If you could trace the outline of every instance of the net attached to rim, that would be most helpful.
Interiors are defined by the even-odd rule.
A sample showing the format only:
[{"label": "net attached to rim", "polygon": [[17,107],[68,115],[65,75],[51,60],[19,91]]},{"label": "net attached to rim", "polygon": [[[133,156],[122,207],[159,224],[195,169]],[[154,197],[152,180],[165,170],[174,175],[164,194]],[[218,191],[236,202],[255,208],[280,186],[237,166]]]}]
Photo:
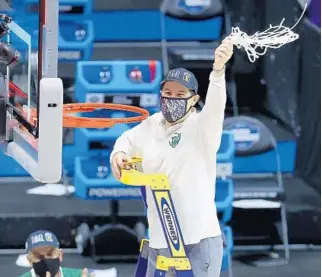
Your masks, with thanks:
[{"label": "net attached to rim", "polygon": [[[71,104],[65,104],[63,112],[63,126],[70,128],[112,128],[115,124],[132,123],[143,121],[145,119],[149,117],[149,112],[144,109],[139,107],[120,104],[102,103],[75,103]],[[109,110],[124,111],[128,112],[137,113],[137,116],[121,118],[112,118],[82,117],[76,114],[80,113],[84,113],[93,112],[97,110],[103,110],[101,109]]]}]

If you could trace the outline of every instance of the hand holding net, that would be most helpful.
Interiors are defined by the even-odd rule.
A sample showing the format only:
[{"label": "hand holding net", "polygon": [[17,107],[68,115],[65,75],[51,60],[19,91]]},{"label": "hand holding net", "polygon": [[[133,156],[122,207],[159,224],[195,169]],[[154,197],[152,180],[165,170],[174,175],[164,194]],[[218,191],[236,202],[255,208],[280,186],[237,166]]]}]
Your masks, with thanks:
[{"label": "hand holding net", "polygon": [[298,39],[300,36],[292,31],[300,21],[304,14],[306,9],[306,5],[301,16],[294,26],[291,28],[284,26],[283,25],[285,19],[283,19],[279,25],[275,26],[270,25],[269,28],[262,32],[257,32],[250,36],[243,32],[237,27],[232,29],[232,34],[228,37],[239,50],[242,46],[244,48],[251,63],[255,62],[258,58],[266,53],[268,48],[275,49],[279,48],[288,43],[290,43]]}]

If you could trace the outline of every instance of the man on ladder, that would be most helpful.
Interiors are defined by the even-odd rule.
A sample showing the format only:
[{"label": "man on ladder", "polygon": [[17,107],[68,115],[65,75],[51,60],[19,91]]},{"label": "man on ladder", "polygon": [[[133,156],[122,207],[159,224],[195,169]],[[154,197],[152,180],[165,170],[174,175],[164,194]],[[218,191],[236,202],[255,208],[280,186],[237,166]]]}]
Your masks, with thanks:
[{"label": "man on ladder", "polygon": [[[198,88],[198,83],[193,73],[183,68],[178,68],[170,70],[161,85],[161,96],[160,100],[161,112],[153,115],[135,127],[124,133],[117,139],[111,157],[112,170],[115,177],[120,180],[122,169],[126,168],[132,157],[143,157],[142,167],[144,174],[163,173],[169,178],[171,196],[176,209],[176,215],[168,214],[169,218],[173,217],[177,218],[182,234],[186,254],[189,259],[194,277],[218,277],[220,273],[223,253],[223,243],[215,203],[216,154],[220,146],[226,99],[225,65],[233,53],[233,45],[227,37],[215,51],[215,58],[208,88],[205,105],[200,113],[196,113],[195,104],[199,101]],[[155,198],[151,188],[147,186],[147,198],[150,245],[146,277],[153,277],[156,270],[156,260],[158,256],[171,257],[167,242],[163,232],[169,232],[168,236],[175,245],[178,229],[174,226],[167,225],[168,229],[164,230],[159,218],[160,214],[155,204]],[[174,270],[169,270],[166,276],[176,276]]]}]

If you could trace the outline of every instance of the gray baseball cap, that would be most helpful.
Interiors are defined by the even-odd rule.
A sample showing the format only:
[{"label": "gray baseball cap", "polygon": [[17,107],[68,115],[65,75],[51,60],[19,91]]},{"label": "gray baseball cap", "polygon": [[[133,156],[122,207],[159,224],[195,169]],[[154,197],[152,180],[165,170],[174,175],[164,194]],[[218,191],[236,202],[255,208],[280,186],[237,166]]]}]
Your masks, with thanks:
[{"label": "gray baseball cap", "polygon": [[165,78],[161,83],[161,85],[168,81],[174,81],[179,83],[184,86],[190,90],[195,92],[197,95],[198,91],[198,82],[194,74],[188,70],[184,68],[174,68],[176,69],[171,69],[168,73]]}]

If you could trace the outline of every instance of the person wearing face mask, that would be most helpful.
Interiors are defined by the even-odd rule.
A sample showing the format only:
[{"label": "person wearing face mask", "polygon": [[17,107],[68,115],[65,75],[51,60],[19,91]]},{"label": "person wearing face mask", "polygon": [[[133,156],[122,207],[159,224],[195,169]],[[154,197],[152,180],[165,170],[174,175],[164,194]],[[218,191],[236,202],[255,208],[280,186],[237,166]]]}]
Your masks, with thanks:
[{"label": "person wearing face mask", "polygon": [[[218,277],[220,273],[223,253],[223,243],[215,203],[216,153],[220,147],[226,99],[225,65],[233,53],[233,45],[227,37],[215,50],[215,59],[209,79],[209,84],[205,104],[201,112],[196,112],[195,106],[199,99],[198,90],[198,83],[193,73],[183,68],[176,68],[169,71],[161,85],[161,95],[160,100],[161,112],[153,115],[133,128],[125,132],[117,139],[110,157],[111,166],[114,176],[119,180],[122,168],[127,167],[125,163],[133,156],[143,158],[142,169],[144,173],[163,173],[167,175],[171,186],[171,194],[186,246],[187,255],[190,260],[195,277]],[[147,277],[154,277],[156,259],[157,255],[170,256],[151,190],[148,186],[146,190],[147,213],[149,228],[150,252],[149,250]],[[166,276],[175,276],[175,272],[171,271]]]},{"label": "person wearing face mask", "polygon": [[29,234],[26,244],[27,258],[32,268],[30,271],[20,276],[21,277],[94,277],[94,274],[89,275],[87,269],[76,269],[60,267],[63,259],[63,254],[62,249],[59,248],[59,243],[56,236],[51,232],[44,230],[40,230]]}]

